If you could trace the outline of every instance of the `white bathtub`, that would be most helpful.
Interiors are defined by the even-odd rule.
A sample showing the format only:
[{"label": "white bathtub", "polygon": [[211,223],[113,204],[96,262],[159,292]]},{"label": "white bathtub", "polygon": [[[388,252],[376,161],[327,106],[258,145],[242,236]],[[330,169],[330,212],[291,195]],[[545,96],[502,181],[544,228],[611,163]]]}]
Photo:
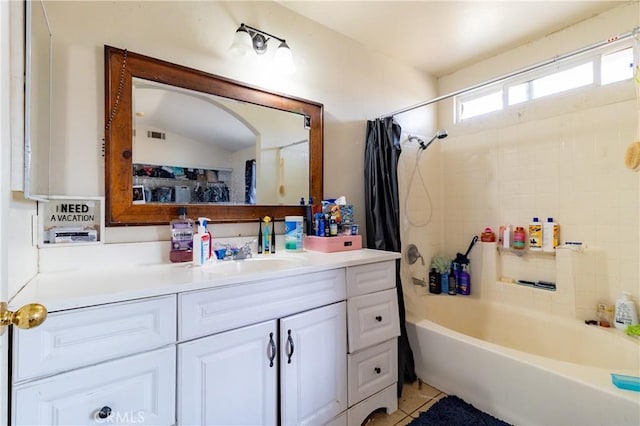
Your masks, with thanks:
[{"label": "white bathtub", "polygon": [[455,394],[473,405],[510,423],[520,425],[640,425],[640,393],[616,388],[611,382],[610,372],[640,376],[640,344],[638,339],[627,336],[618,330],[587,326],[583,322],[542,315],[538,312],[515,309],[506,305],[485,303],[469,297],[459,296],[434,295],[421,298],[426,318],[407,318],[407,331],[414,354],[417,377],[449,394]]}]

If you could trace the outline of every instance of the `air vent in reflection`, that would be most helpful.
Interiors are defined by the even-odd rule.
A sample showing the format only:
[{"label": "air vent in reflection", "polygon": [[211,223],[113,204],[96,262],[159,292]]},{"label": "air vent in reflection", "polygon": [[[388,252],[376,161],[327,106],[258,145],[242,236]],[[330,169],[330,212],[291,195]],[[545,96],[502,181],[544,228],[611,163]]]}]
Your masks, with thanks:
[{"label": "air vent in reflection", "polygon": [[147,131],[147,137],[153,139],[165,140],[166,138],[166,133],[162,132],[154,131]]}]

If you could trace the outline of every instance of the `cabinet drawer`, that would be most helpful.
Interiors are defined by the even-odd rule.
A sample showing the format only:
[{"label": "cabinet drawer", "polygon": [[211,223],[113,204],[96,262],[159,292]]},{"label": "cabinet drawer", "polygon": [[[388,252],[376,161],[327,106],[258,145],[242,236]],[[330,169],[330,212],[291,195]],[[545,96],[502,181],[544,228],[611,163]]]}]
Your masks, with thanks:
[{"label": "cabinet drawer", "polygon": [[89,365],[99,362],[157,348],[176,341],[176,297],[172,295],[160,297],[52,313],[40,327],[27,330],[18,330],[14,333],[13,366],[13,381],[16,382]]},{"label": "cabinet drawer", "polygon": [[347,268],[347,278],[348,286],[347,293],[348,297],[356,296],[396,287],[396,261],[386,261],[382,262],[357,266]]},{"label": "cabinet drawer", "polygon": [[386,388],[382,391],[348,409],[347,416],[347,421],[349,425],[362,425],[364,421],[373,411],[381,408],[385,408],[388,415],[398,410],[397,388],[397,384],[395,384]]},{"label": "cabinet drawer", "polygon": [[[13,408],[12,425],[80,425],[125,424],[170,425],[175,424],[175,393],[176,353],[175,346],[169,347],[61,374],[48,378],[22,384],[13,388]],[[104,418],[99,417],[106,414],[110,409],[110,414]]]},{"label": "cabinet drawer", "polygon": [[346,299],[346,289],[344,268],[290,277],[277,280],[268,280],[229,287],[184,293],[179,295],[179,340],[183,341],[202,336],[216,333],[288,315]]},{"label": "cabinet drawer", "polygon": [[395,289],[391,289],[375,293],[354,297],[348,299],[348,333],[349,353],[353,353],[358,350],[371,346],[400,335],[399,318],[397,298],[397,294]]},{"label": "cabinet drawer", "polygon": [[348,398],[349,406],[351,406],[391,385],[397,381],[398,372],[397,355],[397,339],[391,339],[391,340],[370,348],[365,349],[354,354],[348,354],[348,367],[349,381]]}]

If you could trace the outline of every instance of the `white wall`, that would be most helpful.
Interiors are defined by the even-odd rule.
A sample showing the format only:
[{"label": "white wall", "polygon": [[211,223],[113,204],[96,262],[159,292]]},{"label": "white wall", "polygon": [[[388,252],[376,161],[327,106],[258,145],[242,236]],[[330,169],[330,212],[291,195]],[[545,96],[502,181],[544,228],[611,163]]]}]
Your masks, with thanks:
[{"label": "white wall", "polygon": [[[101,153],[104,119],[103,45],[106,44],[191,67],[279,92],[324,103],[324,194],[328,197],[344,195],[355,205],[357,221],[364,225],[363,169],[365,121],[379,115],[431,97],[436,92],[433,79],[421,72],[393,61],[306,19],[273,2],[47,2],[47,8],[55,38],[54,50],[53,137],[54,149],[52,162],[57,170],[52,182],[53,193],[72,195],[100,195],[104,193],[104,167]],[[296,75],[287,77],[275,75],[260,65],[230,57],[226,52],[241,21],[285,38],[293,51],[297,67]],[[106,233],[106,242],[125,242],[168,239],[168,227],[110,228]],[[220,236],[256,231],[246,225],[213,225],[213,232]]]},{"label": "white wall", "polygon": [[[439,124],[449,130],[450,136],[434,149],[430,148],[421,167],[428,174],[428,164],[440,169],[435,176],[444,195],[436,207],[440,213],[429,227],[442,227],[443,232],[431,241],[418,244],[427,260],[438,252],[453,258],[457,252],[464,252],[473,235],[479,235],[487,225],[496,230],[500,223],[527,226],[534,215],[544,219],[550,215],[560,224],[560,241],[585,241],[590,249],[566,263],[545,255],[526,255],[522,258],[504,253],[496,258],[493,272],[481,271],[488,280],[480,285],[480,268],[473,269],[481,259],[479,248],[474,250],[471,264],[474,295],[553,313],[570,313],[582,319],[594,318],[597,302],[613,303],[621,290],[631,291],[636,301],[640,295],[639,202],[639,175],[624,168],[624,155],[627,145],[638,139],[638,108],[635,83],[628,80],[605,87],[551,96],[502,113],[497,113],[455,124],[453,99],[438,104]],[[640,18],[640,4],[627,4],[511,51],[439,79],[440,94],[445,94],[626,32],[638,26]],[[517,279],[550,280],[566,286],[553,295],[541,290],[518,292],[504,291],[496,282],[502,274]],[[419,294],[409,280],[409,274],[416,272],[405,266],[405,289],[408,294]],[[420,204],[408,211],[419,217]]]}]

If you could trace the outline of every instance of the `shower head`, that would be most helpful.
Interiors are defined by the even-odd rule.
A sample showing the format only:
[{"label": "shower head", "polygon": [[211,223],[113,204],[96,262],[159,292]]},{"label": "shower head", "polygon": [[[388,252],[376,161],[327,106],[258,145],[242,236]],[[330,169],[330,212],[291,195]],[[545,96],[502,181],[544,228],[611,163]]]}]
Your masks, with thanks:
[{"label": "shower head", "polygon": [[422,139],[419,138],[414,136],[410,136],[408,140],[417,140],[420,146],[421,151],[422,150],[426,150],[432,142],[433,142],[437,139],[442,139],[447,138],[448,134],[447,130],[443,129],[441,129],[433,135],[433,136],[429,141],[425,143]]}]

